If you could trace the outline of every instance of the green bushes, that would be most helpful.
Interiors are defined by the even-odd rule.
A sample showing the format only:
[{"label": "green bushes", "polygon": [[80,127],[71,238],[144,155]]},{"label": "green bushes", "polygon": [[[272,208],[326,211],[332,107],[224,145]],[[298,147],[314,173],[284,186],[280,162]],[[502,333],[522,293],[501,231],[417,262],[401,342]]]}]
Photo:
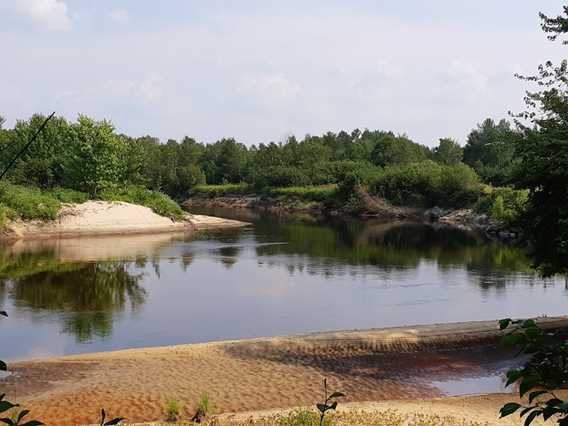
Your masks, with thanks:
[{"label": "green bushes", "polygon": [[337,185],[330,184],[332,185],[312,186],[298,186],[292,187],[274,188],[269,190],[269,195],[284,196],[289,196],[311,201],[326,201],[331,199],[337,194]]},{"label": "green bushes", "polygon": [[56,218],[61,205],[60,201],[50,193],[44,192],[36,188],[31,188],[5,183],[0,183],[0,203],[3,207],[4,211],[4,215],[14,215],[27,220],[32,220],[36,219],[43,220],[52,220]]},{"label": "green bushes", "polygon": [[429,160],[423,162],[394,166],[387,166],[374,179],[370,184],[371,192],[399,205],[408,205],[422,207],[440,206],[445,207],[463,207],[473,204],[479,196],[480,188],[478,177],[472,169],[462,164],[452,165],[442,165]]},{"label": "green bushes", "polygon": [[122,201],[145,206],[150,208],[157,214],[175,219],[180,219],[184,216],[184,212],[176,202],[166,195],[160,192],[149,190],[143,187],[137,186],[130,186],[126,187],[117,187],[104,189],[99,194],[98,198],[105,201]]},{"label": "green bushes", "polygon": [[494,188],[490,186],[484,186],[482,194],[474,207],[477,212],[489,214],[492,218],[510,223],[517,221],[522,213],[524,212],[527,204],[529,193],[525,190],[518,190],[508,187]]},{"label": "green bushes", "polygon": [[252,190],[248,184],[244,183],[240,183],[238,184],[231,184],[209,185],[205,184],[201,185],[197,185],[191,190],[192,194],[202,194],[207,195],[211,197],[220,196],[230,194],[244,194]]},{"label": "green bushes", "polygon": [[81,203],[85,202],[90,199],[88,193],[73,190],[68,188],[59,187],[55,187],[48,192],[52,196],[63,203]]}]

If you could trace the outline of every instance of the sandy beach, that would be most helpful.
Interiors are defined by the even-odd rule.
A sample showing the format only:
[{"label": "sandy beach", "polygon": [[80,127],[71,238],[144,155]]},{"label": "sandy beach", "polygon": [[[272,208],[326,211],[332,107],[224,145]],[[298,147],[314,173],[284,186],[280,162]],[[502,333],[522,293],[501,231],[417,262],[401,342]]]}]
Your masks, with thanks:
[{"label": "sandy beach", "polygon": [[248,224],[239,221],[208,216],[187,214],[182,220],[174,220],[157,214],[147,207],[124,202],[88,201],[81,204],[65,204],[60,210],[57,218],[52,221],[28,221],[16,220],[8,223],[2,232],[1,239],[8,240],[103,235],[132,234],[141,234],[226,228],[245,226]]},{"label": "sandy beach", "polygon": [[[20,402],[49,425],[89,424],[95,421],[101,407],[135,422],[164,420],[165,400],[174,397],[184,405],[184,417],[190,416],[201,393],[208,392],[218,414],[310,406],[321,398],[323,378],[327,378],[332,389],[340,389],[348,394],[345,403],[372,402],[380,407],[421,410],[425,407],[436,412],[458,413],[467,405],[469,414],[480,421],[496,420],[496,414],[503,401],[513,398],[508,395],[444,398],[449,393],[435,384],[441,380],[463,377],[480,377],[491,373],[496,364],[513,360],[513,354],[497,345],[502,332],[498,331],[494,321],[427,326],[405,327],[376,330],[318,333],[296,336],[124,350],[120,351],[24,361],[9,364],[15,375],[3,380],[3,389],[9,397]],[[542,319],[542,326],[549,328],[564,328],[568,326],[568,318]],[[517,424],[509,421],[489,424]]]}]

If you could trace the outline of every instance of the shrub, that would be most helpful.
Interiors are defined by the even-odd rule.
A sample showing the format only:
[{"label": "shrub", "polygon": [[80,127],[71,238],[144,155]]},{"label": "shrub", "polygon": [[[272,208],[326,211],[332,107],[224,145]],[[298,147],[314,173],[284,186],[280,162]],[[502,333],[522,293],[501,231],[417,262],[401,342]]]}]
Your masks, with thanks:
[{"label": "shrub", "polygon": [[478,199],[480,188],[479,179],[472,169],[462,164],[452,165],[441,165],[429,160],[410,164],[385,167],[370,185],[372,192],[396,204],[424,207],[440,206],[447,207],[463,207],[473,203]]},{"label": "shrub", "polygon": [[304,171],[297,167],[289,166],[270,166],[272,167],[260,168],[254,171],[251,176],[252,184],[257,188],[295,186],[300,186],[309,185],[312,180]]},{"label": "shrub", "polygon": [[310,186],[301,186],[277,188],[269,189],[269,195],[279,195],[290,196],[312,201],[325,201],[334,197],[337,191],[337,185],[330,184],[332,185]]},{"label": "shrub", "polygon": [[56,187],[48,191],[51,195],[60,201],[64,203],[82,203],[88,201],[89,197],[87,193],[74,190],[68,188]]},{"label": "shrub", "polygon": [[151,208],[157,214],[175,219],[180,219],[184,216],[184,212],[178,204],[168,196],[160,192],[149,190],[143,187],[135,186],[130,186],[126,187],[121,187],[107,188],[99,193],[99,199],[107,201],[122,201],[145,206]]},{"label": "shrub", "polygon": [[518,190],[508,187],[494,188],[489,186],[485,186],[482,191],[482,195],[476,203],[474,208],[477,212],[489,214],[494,219],[512,223],[516,222],[524,211],[526,207],[528,199],[528,191],[524,190]]},{"label": "shrub", "polygon": [[197,185],[191,189],[191,194],[202,194],[207,195],[211,197],[219,196],[231,194],[243,194],[251,191],[251,189],[249,185],[245,183],[240,183],[238,184],[232,184],[210,185],[205,184]]},{"label": "shrub", "polygon": [[[0,203],[13,211],[15,215],[23,219],[32,220],[36,219],[43,220],[52,220],[56,218],[61,205],[60,201],[50,194],[35,188],[31,188],[5,183],[0,184]],[[3,213],[7,213],[6,209]]]}]

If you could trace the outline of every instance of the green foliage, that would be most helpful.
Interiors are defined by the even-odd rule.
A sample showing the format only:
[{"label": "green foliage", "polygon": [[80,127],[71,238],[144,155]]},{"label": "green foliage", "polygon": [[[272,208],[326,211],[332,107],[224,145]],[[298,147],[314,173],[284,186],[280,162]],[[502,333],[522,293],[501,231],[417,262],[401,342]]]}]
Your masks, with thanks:
[{"label": "green foliage", "polygon": [[[539,66],[536,75],[520,78],[537,85],[539,91],[527,93],[525,99],[527,110],[518,115],[518,119],[530,121],[528,125],[518,122],[523,134],[516,146],[518,161],[514,176],[514,182],[517,187],[528,189],[529,195],[526,209],[521,219],[525,233],[525,240],[531,248],[531,253],[535,263],[546,276],[556,273],[568,273],[568,89],[568,61],[564,59],[558,66],[549,61]],[[565,35],[568,29],[564,24],[568,18],[568,8],[565,7],[562,15],[551,17],[541,14],[542,26],[551,41]]]},{"label": "green foliage", "polygon": [[509,187],[494,188],[486,185],[482,190],[482,194],[474,207],[477,212],[489,214],[492,218],[506,222],[510,224],[516,224],[521,216],[525,211],[529,193],[525,190],[519,190]]},{"label": "green foliage", "polygon": [[5,216],[11,213],[23,219],[30,220],[36,219],[43,220],[52,220],[56,218],[61,205],[60,201],[52,195],[38,189],[5,183],[0,183],[0,203],[4,208],[3,212]]},{"label": "green foliage", "polygon": [[507,387],[517,383],[520,398],[526,397],[529,403],[525,405],[513,402],[505,404],[500,411],[501,417],[512,415],[520,410],[520,417],[525,417],[525,425],[529,425],[536,419],[540,417],[544,420],[554,419],[559,425],[568,425],[568,402],[559,399],[554,390],[564,388],[568,383],[568,372],[566,368],[568,361],[568,342],[565,338],[554,332],[548,332],[539,327],[535,320],[512,320],[509,318],[499,321],[500,330],[510,329],[503,339],[503,345],[519,348],[519,354],[527,355],[529,359],[523,368],[507,371]]},{"label": "green foliage", "polygon": [[433,149],[433,159],[437,162],[447,165],[453,165],[458,164],[462,161],[463,157],[463,148],[454,140],[450,138],[443,138],[439,140],[439,146]]},{"label": "green foliage", "polygon": [[178,400],[171,398],[166,401],[166,421],[170,422],[174,422],[177,421],[180,414],[181,409],[181,405]]},{"label": "green foliage", "polygon": [[98,198],[105,201],[120,201],[142,205],[148,207],[161,216],[169,217],[173,219],[182,219],[185,214],[178,204],[165,194],[138,186],[128,186],[126,187],[115,187],[102,190],[99,194]]},{"label": "green foliage", "polygon": [[274,188],[269,191],[269,195],[281,196],[279,195],[295,197],[306,200],[315,201],[327,201],[335,197],[337,190],[337,185],[330,185],[314,186],[292,187]]},{"label": "green foliage", "polygon": [[466,144],[463,151],[463,161],[477,172],[484,182],[499,186],[509,183],[515,162],[515,141],[519,138],[519,134],[511,129],[509,122],[502,120],[496,124],[493,120],[488,118],[469,134]]},{"label": "green foliage", "polygon": [[68,172],[66,186],[75,189],[86,192],[95,197],[101,190],[117,184],[123,182],[125,178],[125,169],[126,148],[124,143],[114,132],[114,128],[109,121],[96,121],[85,116],[79,116],[77,123],[71,125],[70,132],[72,143],[68,148],[70,152],[66,162],[65,167]]},{"label": "green foliage", "polygon": [[252,188],[248,184],[244,183],[240,183],[236,184],[209,185],[198,185],[192,188],[192,194],[202,194],[207,195],[213,197],[231,194],[245,194],[251,192]]},{"label": "green foliage", "polygon": [[[63,160],[67,155],[70,127],[65,118],[55,117],[50,120],[34,142],[9,172],[8,176],[14,183],[30,185],[46,188],[60,184],[64,178],[65,171]],[[14,130],[2,132],[4,137],[0,137],[0,149],[2,153],[0,164],[3,170],[20,150],[28,143],[30,139],[39,129],[47,118],[43,115],[35,114],[27,121],[17,121]]]},{"label": "green foliage", "polygon": [[202,411],[204,413],[208,413],[212,410],[212,406],[207,392],[202,392],[200,395],[198,402],[197,409],[198,411]]},{"label": "green foliage", "polygon": [[440,206],[451,207],[464,207],[472,204],[478,199],[480,188],[478,178],[474,171],[461,163],[453,166],[446,166],[428,160],[422,162],[396,166],[386,166],[370,185],[371,192],[396,204],[403,205],[412,205],[422,207]]},{"label": "green foliage", "polygon": [[320,413],[320,421],[319,425],[323,426],[325,418],[327,412],[336,410],[338,404],[337,399],[345,396],[345,394],[341,392],[335,391],[328,395],[327,384],[327,379],[323,379],[324,391],[324,403],[317,403],[316,407]]},{"label": "green foliage", "polygon": [[87,193],[73,190],[68,188],[58,187],[53,188],[46,192],[63,203],[81,203],[85,202],[89,200],[89,196]]},{"label": "green foliage", "polygon": [[381,167],[418,162],[428,159],[427,149],[404,136],[394,136],[392,133],[380,135],[377,139],[372,154],[372,160],[374,164]]}]

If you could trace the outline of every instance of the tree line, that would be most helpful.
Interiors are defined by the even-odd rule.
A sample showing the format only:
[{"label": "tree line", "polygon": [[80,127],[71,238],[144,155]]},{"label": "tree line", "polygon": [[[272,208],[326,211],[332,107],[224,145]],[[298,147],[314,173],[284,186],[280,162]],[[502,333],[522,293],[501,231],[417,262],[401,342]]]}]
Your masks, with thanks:
[{"label": "tree line", "polygon": [[[163,143],[157,138],[149,136],[134,138],[117,132],[108,120],[99,121],[81,115],[74,123],[62,117],[53,118],[36,141],[10,172],[9,178],[13,183],[43,188],[64,187],[88,193],[92,196],[107,188],[127,184],[138,185],[163,192],[176,199],[182,199],[190,194],[193,187],[200,184],[247,183],[255,188],[339,184],[352,174],[371,181],[373,175],[379,176],[382,171],[394,171],[412,164],[426,174],[439,173],[439,167],[454,167],[464,180],[476,180],[495,185],[506,185],[510,181],[514,155],[513,140],[521,135],[504,120],[497,122],[487,119],[470,133],[463,149],[454,139],[442,138],[434,149],[417,143],[406,136],[378,130],[328,132],[320,136],[307,135],[301,141],[292,136],[280,143],[270,142],[248,147],[232,138],[226,138],[210,144],[201,143],[190,137],[184,137],[180,142],[170,139]],[[18,121],[12,129],[2,128],[0,119],[0,166],[5,167],[43,122],[44,116],[37,114],[28,119]]]}]

